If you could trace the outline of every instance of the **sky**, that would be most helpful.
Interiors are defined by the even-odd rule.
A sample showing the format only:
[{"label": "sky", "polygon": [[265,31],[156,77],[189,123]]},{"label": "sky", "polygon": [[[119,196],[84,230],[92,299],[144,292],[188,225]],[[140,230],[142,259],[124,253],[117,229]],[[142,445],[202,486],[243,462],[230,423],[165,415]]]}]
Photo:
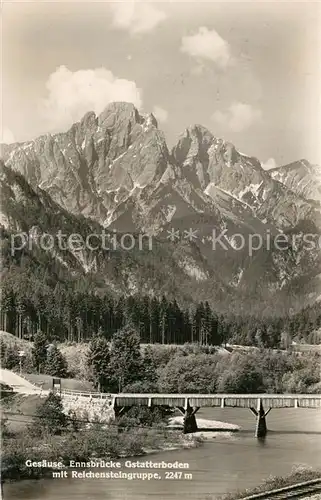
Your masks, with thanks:
[{"label": "sky", "polygon": [[2,142],[25,141],[49,132],[65,131],[89,110],[100,113],[110,101],[132,101],[142,113],[153,112],[166,136],[169,146],[173,146],[187,126],[201,123],[216,136],[232,142],[240,152],[257,157],[268,168],[305,158],[311,162],[321,164],[321,151],[319,140],[321,133],[320,91],[321,85],[321,4],[317,2],[246,2],[120,1],[116,2],[4,1],[2,7],[2,76],[1,80]]}]

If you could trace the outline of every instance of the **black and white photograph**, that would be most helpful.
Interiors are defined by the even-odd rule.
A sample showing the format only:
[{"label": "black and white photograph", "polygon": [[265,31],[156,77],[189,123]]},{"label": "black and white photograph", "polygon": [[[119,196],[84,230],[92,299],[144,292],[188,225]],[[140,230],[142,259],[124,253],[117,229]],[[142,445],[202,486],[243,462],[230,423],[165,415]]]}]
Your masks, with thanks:
[{"label": "black and white photograph", "polygon": [[321,500],[321,1],[77,0],[1,0],[0,201],[1,260],[0,273],[0,342],[1,500],[229,500],[284,499]]}]

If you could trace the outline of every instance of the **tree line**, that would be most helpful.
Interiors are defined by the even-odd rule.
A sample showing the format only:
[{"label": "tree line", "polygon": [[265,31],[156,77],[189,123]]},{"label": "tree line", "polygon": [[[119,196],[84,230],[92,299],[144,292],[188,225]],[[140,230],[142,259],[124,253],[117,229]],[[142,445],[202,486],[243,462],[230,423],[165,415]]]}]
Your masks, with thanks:
[{"label": "tree line", "polygon": [[[37,332],[31,351],[27,352],[23,364],[23,372],[39,372],[58,377],[84,378],[92,383],[95,388],[101,392],[160,393],[260,393],[320,393],[320,354],[306,353],[297,354],[283,350],[248,348],[222,350],[216,346],[203,346],[195,344],[187,344],[180,346],[154,344],[150,345],[141,345],[138,333],[133,327],[126,326],[113,334],[109,341],[100,330],[85,347],[83,358],[79,359],[76,366],[66,360],[62,345],[58,347],[49,343],[43,332]],[[7,345],[1,342],[1,364],[3,368],[19,370],[19,358],[17,345]]]},{"label": "tree line", "polygon": [[202,345],[219,345],[223,343],[231,343],[264,347],[287,347],[293,339],[310,343],[320,343],[321,312],[318,304],[306,308],[295,315],[262,317],[245,313],[238,315],[216,311],[207,301],[196,304],[186,305],[164,296],[115,296],[111,293],[101,292],[95,287],[90,287],[87,282],[66,282],[57,275],[54,280],[44,276],[40,282],[37,269],[14,267],[2,277],[2,292],[0,314],[0,329],[31,341],[39,329],[51,340],[74,342],[88,342],[99,330],[108,340],[119,329],[132,325],[136,330],[142,343],[180,344],[189,343],[198,343]]},{"label": "tree line", "polygon": [[246,352],[222,352],[215,347],[211,347],[194,349],[191,345],[173,348],[162,348],[162,346],[149,345],[142,350],[137,333],[134,329],[127,327],[114,334],[110,343],[101,335],[95,336],[89,344],[87,355],[88,376],[98,390],[108,392],[151,393],[263,393],[305,392],[320,393],[320,354],[300,356],[280,350],[264,349],[251,349]]}]

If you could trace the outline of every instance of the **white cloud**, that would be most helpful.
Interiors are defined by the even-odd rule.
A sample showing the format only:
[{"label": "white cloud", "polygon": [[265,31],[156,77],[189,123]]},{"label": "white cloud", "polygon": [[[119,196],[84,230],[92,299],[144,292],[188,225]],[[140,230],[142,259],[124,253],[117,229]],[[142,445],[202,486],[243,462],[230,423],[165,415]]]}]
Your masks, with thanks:
[{"label": "white cloud", "polygon": [[209,60],[224,68],[232,62],[229,44],[214,30],[210,30],[205,27],[200,27],[197,33],[189,36],[185,36],[182,38],[181,51],[190,55],[198,60]]},{"label": "white cloud", "polygon": [[160,123],[163,123],[167,121],[168,117],[168,111],[163,108],[159,106],[155,105],[152,112],[156,118]]},{"label": "white cloud", "polygon": [[228,110],[224,112],[220,111],[216,111],[212,116],[212,119],[218,123],[225,126],[231,130],[237,132],[239,132],[249,128],[252,124],[259,121],[261,117],[261,111],[249,104],[244,103],[240,102],[234,102],[229,106]]},{"label": "white cloud", "polygon": [[15,143],[15,139],[13,134],[11,130],[5,127],[0,131],[0,143],[5,144]]},{"label": "white cloud", "polygon": [[269,170],[273,168],[277,168],[278,166],[274,158],[269,158],[266,162],[262,164],[262,168],[266,170]]},{"label": "white cloud", "polygon": [[126,30],[133,35],[150,32],[166,19],[166,15],[162,10],[158,9],[155,5],[144,2],[136,1],[129,2],[114,2],[110,4],[113,20],[113,26],[118,29]]},{"label": "white cloud", "polygon": [[40,101],[40,112],[50,130],[61,130],[69,126],[76,121],[80,120],[85,113],[89,111],[93,111],[97,114],[103,111],[107,104],[114,101],[123,101],[133,103],[136,107],[140,108],[142,104],[141,91],[137,87],[135,82],[129,80],[117,78],[112,72],[104,68],[81,70],[73,72],[69,70],[64,66],[60,66],[49,77],[46,84],[49,93],[48,98]]}]

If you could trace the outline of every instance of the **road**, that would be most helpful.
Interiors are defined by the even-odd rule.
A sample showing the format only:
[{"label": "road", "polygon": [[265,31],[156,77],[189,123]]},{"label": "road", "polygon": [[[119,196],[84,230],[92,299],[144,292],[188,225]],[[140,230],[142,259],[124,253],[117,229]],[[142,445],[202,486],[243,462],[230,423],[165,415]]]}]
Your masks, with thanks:
[{"label": "road", "polygon": [[20,393],[29,394],[39,394],[45,392],[41,388],[37,387],[26,380],[22,377],[9,370],[4,369],[0,368],[0,382],[11,386],[13,390]]}]

